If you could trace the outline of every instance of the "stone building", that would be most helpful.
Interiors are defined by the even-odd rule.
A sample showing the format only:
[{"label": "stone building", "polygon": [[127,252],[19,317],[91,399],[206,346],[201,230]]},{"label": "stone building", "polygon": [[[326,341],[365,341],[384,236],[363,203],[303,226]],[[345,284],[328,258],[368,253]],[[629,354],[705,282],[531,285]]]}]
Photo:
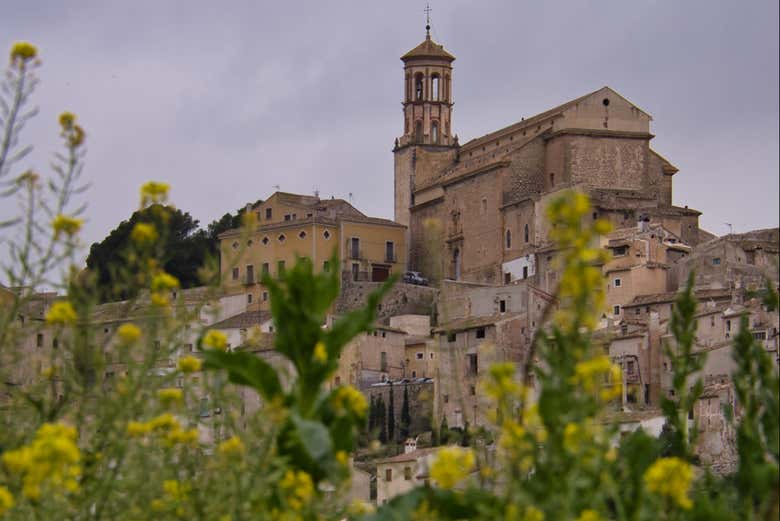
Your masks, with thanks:
[{"label": "stone building", "polygon": [[545,291],[551,290],[538,274],[539,256],[548,257],[548,227],[545,217],[546,204],[562,189],[575,188],[589,193],[594,205],[592,217],[611,220],[617,229],[632,225],[640,219],[663,226],[687,245],[697,245],[702,237],[711,238],[698,229],[698,211],[672,205],[672,180],[678,169],[650,147],[652,116],[607,86],[534,116],[460,145],[453,129],[453,56],[427,35],[422,43],[401,57],[404,64],[403,134],[395,141],[395,221],[408,227],[409,265],[433,279],[440,278],[498,284],[529,277]]},{"label": "stone building", "polygon": [[313,196],[277,192],[251,209],[257,217],[257,227],[248,233],[240,229],[229,230],[220,235],[220,253],[222,276],[227,294],[244,294],[249,310],[269,310],[268,291],[259,283],[263,274],[275,276],[295,263],[298,257],[307,257],[318,272],[327,268],[333,253],[337,253],[346,279],[356,281],[385,281],[392,273],[403,273],[406,268],[404,253],[406,249],[405,226],[389,220],[366,216],[346,201],[339,199],[323,199]]}]

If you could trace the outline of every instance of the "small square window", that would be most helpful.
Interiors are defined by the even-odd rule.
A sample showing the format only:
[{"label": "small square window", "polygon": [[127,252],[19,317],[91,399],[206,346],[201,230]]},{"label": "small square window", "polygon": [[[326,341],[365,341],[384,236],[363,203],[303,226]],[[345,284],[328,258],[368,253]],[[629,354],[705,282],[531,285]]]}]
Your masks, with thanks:
[{"label": "small square window", "polygon": [[447,341],[451,343],[456,341],[456,333],[448,333],[447,336]]},{"label": "small square window", "polygon": [[307,235],[305,231],[300,231],[298,235],[299,239],[305,239]]},{"label": "small square window", "polygon": [[249,294],[247,294],[247,304],[251,304],[253,299],[253,297],[251,293]]},{"label": "small square window", "polygon": [[713,258],[712,260],[712,264],[715,265],[720,265],[721,263],[721,259],[719,258]]},{"label": "small square window", "polygon": [[261,241],[263,245],[267,245],[270,241],[268,237],[267,236],[263,238],[262,241]]},{"label": "small square window", "polygon": [[422,360],[424,357],[424,353],[422,352],[417,352],[416,355],[416,359],[418,360]]},{"label": "small square window", "polygon": [[262,294],[262,299],[264,302],[268,300],[268,292],[264,291]]},{"label": "small square window", "polygon": [[614,281],[614,287],[621,287],[622,283],[622,280],[619,278],[615,278]]},{"label": "small square window", "polygon": [[619,315],[620,313],[620,309],[621,309],[619,305],[615,305],[613,308],[613,314],[615,315]]},{"label": "small square window", "polygon": [[278,241],[281,243],[282,243],[286,240],[286,236],[284,234],[280,234],[278,237]]},{"label": "small square window", "polygon": [[483,327],[479,328],[477,328],[476,333],[476,338],[479,339],[484,339],[486,335],[485,334],[485,328]]},{"label": "small square window", "polygon": [[238,267],[234,267],[232,270],[232,280],[238,280],[239,276],[239,269]]},{"label": "small square window", "polygon": [[272,208],[266,208],[265,211],[265,218],[267,219],[271,219],[272,217]]},{"label": "small square window", "polygon": [[326,230],[323,232],[323,236],[326,240],[330,238],[331,235],[329,231],[327,230]]}]

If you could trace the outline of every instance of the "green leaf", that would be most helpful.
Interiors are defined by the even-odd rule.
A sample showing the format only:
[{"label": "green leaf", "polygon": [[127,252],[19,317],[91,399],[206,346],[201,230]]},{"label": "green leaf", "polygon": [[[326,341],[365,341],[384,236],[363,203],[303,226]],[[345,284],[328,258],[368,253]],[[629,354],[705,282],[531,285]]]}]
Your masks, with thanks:
[{"label": "green leaf", "polygon": [[251,353],[241,352],[226,352],[212,349],[203,352],[205,362],[204,367],[208,369],[225,369],[228,373],[229,380],[234,384],[249,386],[257,390],[264,399],[270,400],[283,394],[283,390],[275,369],[264,360]]},{"label": "green leaf", "polygon": [[298,438],[309,457],[313,460],[321,463],[327,460],[333,452],[333,444],[328,429],[321,422],[303,419],[298,414],[291,414],[291,421],[297,433]]}]

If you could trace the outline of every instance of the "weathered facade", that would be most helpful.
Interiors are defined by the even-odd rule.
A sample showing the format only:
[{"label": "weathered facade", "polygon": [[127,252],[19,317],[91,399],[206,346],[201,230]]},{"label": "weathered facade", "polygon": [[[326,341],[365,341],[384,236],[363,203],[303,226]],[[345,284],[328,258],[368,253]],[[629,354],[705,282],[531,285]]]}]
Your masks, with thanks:
[{"label": "weathered facade", "polygon": [[277,192],[265,201],[252,208],[259,224],[252,230],[233,229],[220,235],[220,253],[222,276],[227,294],[244,294],[250,310],[269,310],[268,293],[260,282],[264,274],[276,276],[295,263],[298,258],[307,257],[318,272],[328,268],[334,251],[339,256],[341,266],[332,268],[341,270],[346,280],[359,281],[384,281],[392,274],[405,272],[406,227],[390,220],[366,216],[344,200],[338,199],[323,200],[318,197]]},{"label": "weathered facade", "polygon": [[573,188],[590,193],[594,206],[592,218],[609,219],[618,229],[633,225],[639,220],[661,225],[687,245],[696,245],[705,234],[698,229],[698,211],[672,205],[672,178],[679,170],[650,147],[652,117],[607,86],[537,115],[460,145],[452,130],[452,63],[455,58],[427,36],[424,42],[402,57],[405,72],[404,129],[395,146],[395,221],[409,226],[409,265],[431,277],[495,284],[530,278],[540,288],[550,291],[546,273],[539,270],[540,258],[550,244],[544,208],[559,190]]}]

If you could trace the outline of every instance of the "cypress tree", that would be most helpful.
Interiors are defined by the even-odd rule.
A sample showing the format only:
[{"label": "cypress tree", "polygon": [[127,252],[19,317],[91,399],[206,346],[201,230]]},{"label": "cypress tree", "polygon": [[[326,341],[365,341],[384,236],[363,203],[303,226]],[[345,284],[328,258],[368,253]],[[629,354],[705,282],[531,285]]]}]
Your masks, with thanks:
[{"label": "cypress tree", "polygon": [[391,443],[396,441],[396,427],[395,423],[394,400],[394,391],[392,381],[390,384],[390,392],[388,410],[388,416],[387,427],[388,439]]},{"label": "cypress tree", "polygon": [[368,432],[371,433],[373,432],[376,424],[376,402],[374,396],[370,394],[370,401],[368,415]]},{"label": "cypress tree", "polygon": [[443,415],[442,420],[439,431],[440,431],[439,435],[439,439],[441,444],[446,444],[449,440],[450,434],[448,425],[446,415]]},{"label": "cypress tree", "polygon": [[378,410],[379,434],[379,440],[382,444],[387,443],[388,437],[386,417],[386,407],[382,396],[380,395],[378,399]]},{"label": "cypress tree", "polygon": [[409,406],[408,387],[406,384],[404,387],[402,407],[401,412],[400,431],[400,435],[401,441],[405,441],[410,435],[411,418],[410,413]]}]

